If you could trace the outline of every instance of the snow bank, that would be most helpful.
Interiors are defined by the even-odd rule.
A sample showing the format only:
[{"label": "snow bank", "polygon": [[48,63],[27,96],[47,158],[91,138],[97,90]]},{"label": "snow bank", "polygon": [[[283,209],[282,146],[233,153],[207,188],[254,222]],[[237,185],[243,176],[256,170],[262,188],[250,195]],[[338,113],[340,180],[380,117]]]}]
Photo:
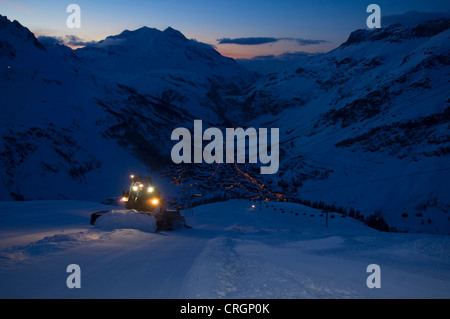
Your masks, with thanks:
[{"label": "snow bank", "polygon": [[140,230],[146,232],[157,232],[157,227],[156,220],[154,216],[147,214],[139,213],[134,210],[112,210],[112,211],[103,215],[96,220],[95,225],[100,228],[109,230],[116,229],[123,229],[123,228]]}]

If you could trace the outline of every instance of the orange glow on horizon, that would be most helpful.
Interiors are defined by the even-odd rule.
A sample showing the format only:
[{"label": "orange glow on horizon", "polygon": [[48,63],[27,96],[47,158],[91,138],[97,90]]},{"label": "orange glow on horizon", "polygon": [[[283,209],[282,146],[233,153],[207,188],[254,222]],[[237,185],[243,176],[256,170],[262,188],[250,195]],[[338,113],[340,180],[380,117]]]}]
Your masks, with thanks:
[{"label": "orange glow on horizon", "polygon": [[293,53],[302,52],[309,53],[326,52],[331,50],[337,47],[332,43],[326,43],[322,45],[312,46],[304,46],[300,47],[291,42],[284,42],[280,41],[280,43],[271,44],[253,45],[243,45],[227,44],[217,45],[216,48],[217,51],[224,56],[229,57],[235,59],[249,59],[260,56],[278,56],[287,53]]},{"label": "orange glow on horizon", "polygon": [[221,47],[216,48],[216,49],[221,55],[235,59],[250,59],[256,56],[254,52],[250,52],[250,50],[238,50],[231,48],[225,48],[221,46]]}]

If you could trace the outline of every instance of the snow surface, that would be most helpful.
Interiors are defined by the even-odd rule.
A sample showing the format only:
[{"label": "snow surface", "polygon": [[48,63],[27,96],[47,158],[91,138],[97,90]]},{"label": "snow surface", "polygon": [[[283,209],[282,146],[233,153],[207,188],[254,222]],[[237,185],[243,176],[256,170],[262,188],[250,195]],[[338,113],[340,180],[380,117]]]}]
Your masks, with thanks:
[{"label": "snow surface", "polygon": [[[325,227],[325,215],[322,211],[291,203],[254,203],[243,199],[200,206],[182,212],[191,228],[168,232],[156,232],[138,230],[144,223],[140,222],[136,228],[129,223],[137,221],[135,212],[89,202],[65,201],[0,202],[0,298],[260,298],[281,299],[308,298],[450,298],[450,238],[442,235],[379,232],[356,220],[329,212],[328,228]],[[371,264],[378,264],[381,268],[381,288],[368,289],[366,267]],[[81,269],[81,288],[68,289],[66,267],[71,264],[78,264]],[[93,227],[89,223],[91,212],[114,210],[114,214],[101,216]]]}]

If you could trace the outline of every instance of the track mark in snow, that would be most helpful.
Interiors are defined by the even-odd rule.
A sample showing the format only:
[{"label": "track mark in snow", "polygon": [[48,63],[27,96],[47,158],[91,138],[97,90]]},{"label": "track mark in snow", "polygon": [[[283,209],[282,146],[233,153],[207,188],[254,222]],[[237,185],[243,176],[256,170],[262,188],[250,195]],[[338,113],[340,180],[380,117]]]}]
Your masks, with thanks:
[{"label": "track mark in snow", "polygon": [[210,239],[206,247],[193,264],[185,279],[181,293],[181,298],[225,298],[231,292],[236,291],[236,281],[239,277],[240,262],[237,255],[233,250],[232,238],[222,237]]},{"label": "track mark in snow", "polygon": [[[190,270],[184,283],[182,298],[222,298],[229,299],[252,298],[354,298],[359,296],[357,291],[349,287],[343,288],[326,279],[320,280],[314,273],[306,274],[291,269],[281,263],[258,257],[265,254],[266,244],[253,240],[246,240],[245,236],[249,234],[246,230],[255,230],[241,225],[235,225],[226,229],[224,235],[210,240],[204,251],[200,254]],[[340,243],[339,238],[330,237],[322,240],[318,240],[315,248],[329,248]]]}]

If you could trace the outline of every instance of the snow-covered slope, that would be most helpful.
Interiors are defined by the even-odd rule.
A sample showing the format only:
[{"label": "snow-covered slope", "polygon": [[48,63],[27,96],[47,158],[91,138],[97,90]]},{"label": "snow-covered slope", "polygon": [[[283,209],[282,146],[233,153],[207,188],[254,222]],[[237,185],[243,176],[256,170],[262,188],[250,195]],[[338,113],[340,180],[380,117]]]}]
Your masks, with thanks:
[{"label": "snow-covered slope", "polygon": [[[340,214],[328,214],[328,229],[323,211],[291,203],[270,203],[259,208],[258,204],[243,199],[200,206],[183,212],[187,222],[192,228],[160,233],[138,230],[131,225],[130,220],[122,224],[118,221],[109,224],[114,229],[88,225],[91,212],[118,208],[86,202],[64,201],[0,202],[0,295],[1,299],[18,298],[136,298],[142,299],[175,298],[252,299],[264,298],[275,299],[330,298],[334,299],[361,298],[450,298],[449,255],[449,237],[439,235],[391,233],[379,232],[352,218],[342,218]],[[78,264],[81,271],[81,288],[70,289],[65,285],[70,273],[66,273],[67,265]],[[370,288],[365,284],[370,274],[366,267],[376,263],[381,269],[380,288]]]},{"label": "snow-covered slope", "polygon": [[439,19],[413,26],[393,25],[377,30],[357,30],[338,48],[326,54],[300,57],[281,72],[271,73],[264,70],[262,77],[241,100],[252,119],[255,114],[267,113],[245,125],[259,127],[280,127],[280,171],[272,180],[273,190],[282,193],[288,198],[299,198],[332,206],[358,210],[365,216],[376,214],[383,217],[391,227],[402,230],[450,233],[450,189],[446,185],[450,176],[449,145],[450,39],[450,19]]},{"label": "snow-covered slope", "polygon": [[169,103],[180,105],[195,116],[209,122],[222,123],[227,115],[227,105],[220,99],[223,94],[236,94],[244,88],[252,78],[251,73],[242,67],[233,59],[221,56],[216,50],[209,45],[185,38],[182,33],[169,27],[163,31],[152,28],[144,27],[133,31],[127,30],[116,36],[110,36],[94,45],[90,45],[81,49],[76,50],[75,54],[92,70],[106,79],[129,86],[144,94],[148,94]]},{"label": "snow-covered slope", "polygon": [[116,172],[125,179],[131,167],[145,171],[145,166],[113,139],[103,138],[108,124],[103,125],[101,121],[105,119],[105,110],[95,101],[99,97],[108,95],[104,83],[98,83],[95,76],[85,67],[79,61],[70,49],[61,46],[43,47],[30,31],[16,22],[11,22],[4,17],[0,17],[0,37],[1,41],[0,60],[0,106],[2,113],[0,121],[0,160],[2,171],[0,199],[21,199],[87,198],[100,201],[111,196],[120,196],[121,186],[126,181],[111,175]]},{"label": "snow-covered slope", "polygon": [[[58,198],[102,200],[120,195],[130,173],[157,175],[155,171],[170,160],[170,133],[177,127],[189,127],[201,114],[214,123],[223,122],[219,92],[237,90],[250,75],[232,59],[223,57],[210,46],[186,39],[177,31],[169,28],[163,32],[147,28],[124,32],[83,50],[73,51],[66,47],[58,45],[44,47],[27,28],[0,15],[0,88],[2,116],[0,120],[0,162],[2,166],[0,200],[54,199]],[[160,180],[160,188],[171,187]]]}]

